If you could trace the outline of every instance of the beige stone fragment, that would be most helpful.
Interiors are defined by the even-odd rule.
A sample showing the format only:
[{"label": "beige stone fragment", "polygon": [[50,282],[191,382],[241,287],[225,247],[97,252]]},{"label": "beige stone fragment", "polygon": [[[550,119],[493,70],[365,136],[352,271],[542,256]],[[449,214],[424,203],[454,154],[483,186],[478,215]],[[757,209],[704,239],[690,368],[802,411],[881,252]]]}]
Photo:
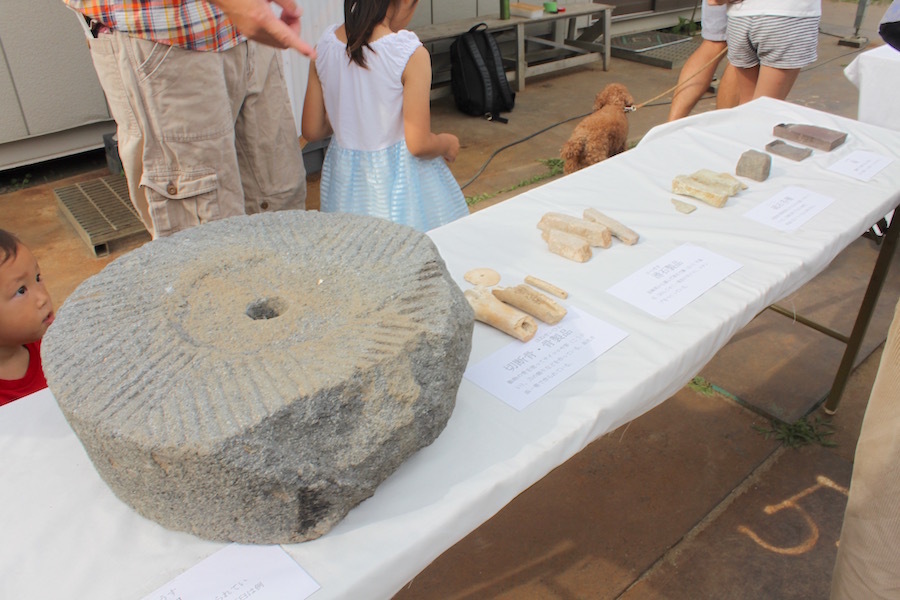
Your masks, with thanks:
[{"label": "beige stone fragment", "polygon": [[533,338],[537,331],[537,324],[533,318],[520,310],[506,304],[494,296],[487,287],[480,286],[465,291],[464,295],[475,313],[475,319],[491,326],[521,341],[526,342]]},{"label": "beige stone fragment", "polygon": [[588,241],[591,246],[597,246],[607,248],[611,245],[611,233],[608,227],[578,217],[555,212],[548,212],[541,219],[537,226],[544,232],[553,229],[576,235]]},{"label": "beige stone fragment", "polygon": [[672,197],[671,201],[677,210],[682,213],[686,214],[690,214],[696,210],[696,206],[686,202],[673,198]]},{"label": "beige stone fragment", "polygon": [[692,178],[698,181],[709,185],[721,187],[723,190],[727,190],[727,195],[731,196],[748,187],[745,183],[728,173],[722,172],[717,172],[707,169],[701,169],[692,174]]},{"label": "beige stone fragment", "polygon": [[464,278],[466,281],[474,285],[491,286],[495,285],[500,282],[501,277],[499,273],[493,269],[489,268],[476,268],[465,273]]},{"label": "beige stone fragment", "polygon": [[539,291],[526,285],[523,284],[508,288],[494,288],[492,292],[495,297],[504,302],[529,314],[543,322],[552,325],[558,323],[566,315],[567,310],[557,302]]},{"label": "beige stone fragment", "polygon": [[528,284],[531,285],[543,291],[551,294],[559,298],[565,299],[569,296],[567,291],[552,284],[536,277],[529,275],[523,280]]},{"label": "beige stone fragment", "polygon": [[549,250],[554,253],[577,262],[587,262],[592,256],[592,251],[589,242],[583,238],[567,232],[556,229],[551,229],[542,232],[542,237],[548,244]]},{"label": "beige stone fragment", "polygon": [[672,192],[678,194],[689,196],[702,201],[715,207],[720,208],[725,205],[729,196],[726,190],[719,186],[710,185],[699,181],[689,176],[683,175],[677,175],[672,182]]},{"label": "beige stone fragment", "polygon": [[598,223],[605,226],[610,230],[611,234],[627,245],[634,245],[639,239],[639,235],[634,231],[618,221],[608,216],[594,208],[586,208],[583,214],[584,219],[590,221]]}]

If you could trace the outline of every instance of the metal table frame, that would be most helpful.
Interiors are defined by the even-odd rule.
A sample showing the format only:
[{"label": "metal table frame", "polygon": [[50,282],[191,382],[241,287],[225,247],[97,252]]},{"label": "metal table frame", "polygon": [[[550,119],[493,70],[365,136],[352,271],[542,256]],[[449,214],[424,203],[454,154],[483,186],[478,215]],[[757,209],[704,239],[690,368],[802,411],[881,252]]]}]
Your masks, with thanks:
[{"label": "metal table frame", "polygon": [[[511,62],[515,72],[513,82],[516,91],[524,90],[526,77],[549,73],[602,60],[604,70],[608,70],[611,52],[611,18],[614,6],[606,4],[592,3],[565,6],[565,12],[547,13],[535,18],[512,17],[508,19],[500,19],[498,14],[457,20],[413,29],[423,44],[453,39],[480,23],[486,24],[489,32],[496,34],[514,31],[516,44],[515,58]],[[556,50],[565,50],[575,55],[553,59],[537,64],[529,64],[526,52],[526,41]],[[554,26],[553,39],[526,35],[526,26],[552,22]],[[576,37],[578,17],[599,17]],[[562,25],[567,27],[563,35]]]},{"label": "metal table frame", "polygon": [[893,218],[888,226],[884,229],[879,239],[880,249],[853,327],[849,337],[800,315],[794,313],[776,304],[768,308],[844,343],[846,347],[823,408],[829,416],[835,413],[850,376],[855,361],[861,346],[896,250],[900,227]]}]

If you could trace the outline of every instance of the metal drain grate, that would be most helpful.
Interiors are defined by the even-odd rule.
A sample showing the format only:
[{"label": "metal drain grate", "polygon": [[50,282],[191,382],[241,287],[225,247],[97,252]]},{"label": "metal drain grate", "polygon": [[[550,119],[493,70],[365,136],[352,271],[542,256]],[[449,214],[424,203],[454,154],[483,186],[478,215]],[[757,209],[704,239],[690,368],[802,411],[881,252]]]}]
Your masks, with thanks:
[{"label": "metal drain grate", "polygon": [[125,176],[111,175],[102,178],[54,189],[54,194],[63,212],[96,256],[104,256],[109,254],[108,242],[121,239],[146,231],[130,201]]},{"label": "metal drain grate", "polygon": [[[679,68],[700,44],[702,40],[699,36],[690,37],[680,36],[680,40],[668,43],[640,49],[629,49],[624,46],[617,47],[613,45],[611,49],[612,56],[624,59],[669,69]],[[662,35],[655,31],[653,35]],[[615,37],[610,42],[615,44]]]}]

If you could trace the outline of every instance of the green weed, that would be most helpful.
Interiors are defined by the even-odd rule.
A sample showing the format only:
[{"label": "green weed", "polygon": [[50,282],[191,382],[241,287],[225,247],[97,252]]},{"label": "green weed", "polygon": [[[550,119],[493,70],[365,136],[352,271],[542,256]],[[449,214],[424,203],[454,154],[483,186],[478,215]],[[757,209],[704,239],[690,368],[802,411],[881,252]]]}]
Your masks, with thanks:
[{"label": "green weed", "polygon": [[752,426],[767,439],[774,439],[789,447],[795,448],[816,443],[825,447],[834,447],[838,445],[827,437],[835,434],[830,419],[824,420],[817,416],[810,422],[806,416],[790,424],[774,420],[770,422],[770,428],[754,425]]},{"label": "green weed", "polygon": [[4,193],[18,191],[25,188],[31,181],[32,176],[30,172],[23,175],[21,182],[17,177],[9,179],[6,185],[0,185],[3,189]]},{"label": "green weed", "polygon": [[697,22],[687,18],[679,16],[679,24],[665,30],[665,32],[682,35],[694,35],[699,29]]},{"label": "green weed", "polygon": [[711,383],[701,377],[697,376],[692,379],[688,384],[689,388],[705,396],[712,396],[716,394],[716,391]]}]

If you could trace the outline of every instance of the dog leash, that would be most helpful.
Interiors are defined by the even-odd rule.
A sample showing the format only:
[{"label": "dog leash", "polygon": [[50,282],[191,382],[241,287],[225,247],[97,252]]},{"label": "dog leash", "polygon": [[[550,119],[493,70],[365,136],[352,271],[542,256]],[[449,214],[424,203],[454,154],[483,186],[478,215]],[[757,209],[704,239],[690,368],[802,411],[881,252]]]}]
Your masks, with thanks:
[{"label": "dog leash", "polygon": [[[567,122],[574,120],[583,118],[591,114],[590,112],[584,114],[574,116],[553,124],[527,136],[525,138],[509,143],[494,151],[481,167],[475,175],[460,187],[464,189],[474,182],[486,169],[495,156],[505,149],[528,140],[548,130]],[[637,106],[631,105],[623,108],[626,113],[634,111],[646,105],[675,90],[689,81],[713,62],[721,58],[727,50],[727,48],[722,50],[719,54],[682,83],[671,88],[662,94]]]},{"label": "dog leash", "polygon": [[686,84],[713,63],[718,61],[724,56],[727,51],[727,47],[721,50],[716,56],[701,67],[693,74],[682,82],[678,84],[658,95],[648,100],[637,105],[623,107],[626,113],[633,112],[671,93],[673,93]]}]

